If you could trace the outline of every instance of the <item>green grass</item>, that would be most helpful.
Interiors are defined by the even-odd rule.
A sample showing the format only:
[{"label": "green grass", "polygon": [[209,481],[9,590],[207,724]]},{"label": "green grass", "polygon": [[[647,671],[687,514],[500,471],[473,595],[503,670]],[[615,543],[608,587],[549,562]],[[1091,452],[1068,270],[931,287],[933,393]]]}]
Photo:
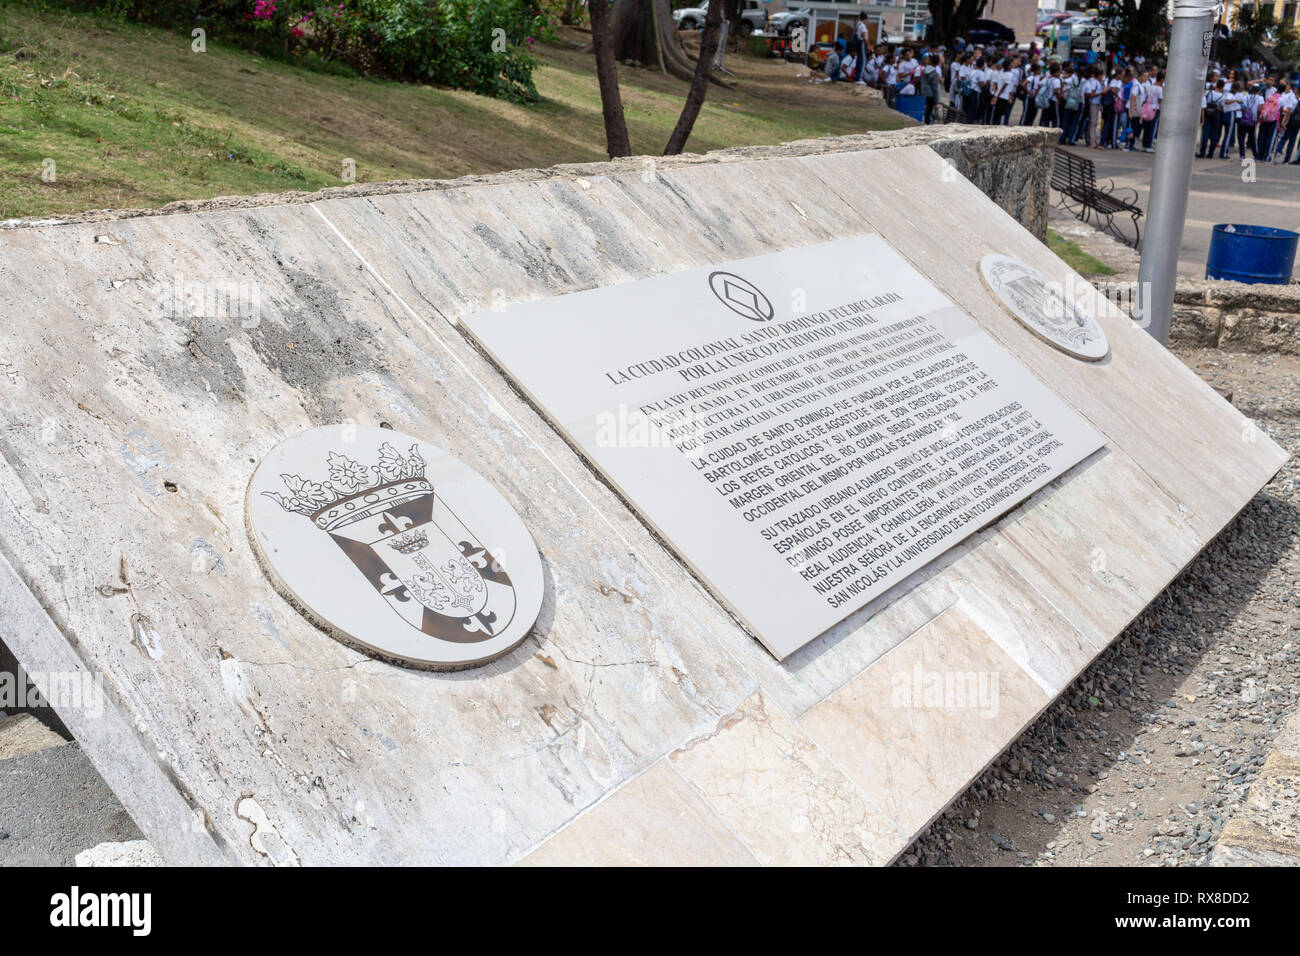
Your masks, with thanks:
[{"label": "green grass", "polygon": [[[438,178],[605,158],[601,111],[592,58],[571,44],[544,47],[535,77],[543,102],[525,106],[441,88],[338,75],[256,56],[209,41],[206,53],[191,53],[189,36],[80,14],[69,14],[9,3],[0,8],[0,218],[55,215],[106,207],[157,206],[174,200],[316,188],[343,184],[343,160],[354,160],[358,183],[408,178]],[[793,64],[732,55],[727,64],[739,74],[735,90],[712,88],[687,149],[694,151],[903,126],[901,115],[839,89],[810,85]],[[622,68],[625,110],[635,152],[660,153],[681,107],[686,85],[652,70]],[[43,162],[54,160],[54,182],[42,179]]]},{"label": "green grass", "polygon": [[1078,273],[1085,275],[1113,275],[1118,271],[1083,250],[1074,242],[1049,229],[1048,234],[1048,244],[1052,251]]}]

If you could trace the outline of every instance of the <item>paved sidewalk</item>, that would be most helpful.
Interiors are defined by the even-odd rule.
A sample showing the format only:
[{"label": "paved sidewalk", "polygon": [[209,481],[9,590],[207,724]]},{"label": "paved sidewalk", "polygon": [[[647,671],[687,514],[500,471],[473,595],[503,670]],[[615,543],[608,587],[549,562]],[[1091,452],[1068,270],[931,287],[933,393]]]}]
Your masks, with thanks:
[{"label": "paved sidewalk", "polygon": [[[1234,148],[1229,159],[1199,159],[1194,161],[1186,224],[1179,256],[1179,274],[1203,279],[1213,224],[1228,222],[1273,226],[1300,231],[1300,166],[1256,163],[1254,167],[1255,182],[1243,182],[1245,172]],[[1149,209],[1151,179],[1154,154],[1085,148],[1081,146],[1070,151],[1095,162],[1098,180],[1113,179],[1116,185],[1136,189],[1139,195],[1138,203],[1145,211]],[[1144,235],[1147,224],[1145,216],[1142,222]]]},{"label": "paved sidewalk", "polygon": [[119,844],[140,839],[139,830],[77,745],[65,740],[28,713],[0,718],[0,866],[72,866],[83,851],[98,850],[86,858],[86,866],[110,860],[134,866],[141,853],[129,857],[99,845],[105,843]]}]

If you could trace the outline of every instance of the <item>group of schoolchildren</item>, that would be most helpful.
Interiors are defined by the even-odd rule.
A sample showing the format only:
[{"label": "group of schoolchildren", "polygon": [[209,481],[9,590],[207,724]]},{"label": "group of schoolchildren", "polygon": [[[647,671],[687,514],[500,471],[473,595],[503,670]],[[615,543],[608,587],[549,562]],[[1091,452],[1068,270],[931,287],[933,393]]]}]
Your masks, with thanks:
[{"label": "group of schoolchildren", "polygon": [[[919,95],[925,98],[924,123],[933,123],[944,90],[963,122],[996,125],[1038,125],[1061,128],[1060,144],[1153,153],[1159,128],[1165,73],[1137,57],[1130,65],[1062,62],[1056,57],[1047,58],[1033,46],[1027,53],[1011,48],[1000,50],[960,43],[950,61],[945,47],[893,50],[882,44],[872,48],[868,41],[864,14],[851,40],[839,39],[824,65],[827,79],[875,86],[892,103],[896,95]],[[1292,158],[1300,132],[1300,114],[1294,85],[1248,61],[1223,77],[1217,68],[1210,71],[1203,104],[1199,157],[1227,157],[1234,144],[1241,159],[1249,153],[1258,161],[1300,164],[1300,151]],[[1019,116],[1012,117],[1019,102]]]},{"label": "group of schoolchildren", "polygon": [[949,93],[953,106],[962,110],[968,123],[1011,124],[1015,102],[1023,104],[1018,120],[1020,125],[1038,125],[1061,128],[1060,144],[1077,145],[1081,139],[1091,148],[1153,152],[1163,95],[1164,72],[1142,66],[1107,70],[1101,64],[1083,65],[1058,61],[1044,62],[1039,54],[989,57],[977,50],[959,55],[951,67]]},{"label": "group of schoolchildren", "polygon": [[1300,136],[1300,101],[1292,83],[1273,74],[1264,76],[1244,65],[1241,70],[1229,70],[1225,78],[1218,69],[1210,70],[1202,100],[1200,143],[1196,157],[1228,159],[1235,145],[1238,159],[1246,159],[1248,154],[1258,162],[1300,164],[1300,151],[1296,151],[1297,140]]}]

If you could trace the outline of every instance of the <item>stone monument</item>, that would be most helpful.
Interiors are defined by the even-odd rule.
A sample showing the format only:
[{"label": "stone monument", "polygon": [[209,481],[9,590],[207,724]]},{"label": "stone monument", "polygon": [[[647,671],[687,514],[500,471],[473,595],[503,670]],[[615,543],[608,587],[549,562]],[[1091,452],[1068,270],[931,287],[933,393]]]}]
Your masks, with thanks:
[{"label": "stone monument", "polygon": [[[59,714],[163,858],[174,863],[888,863],[1082,671],[1276,473],[1284,453],[1104,298],[1085,304],[1107,346],[1086,333],[1053,342],[1021,309],[1038,289],[1091,290],[1026,227],[1042,225],[1050,132],[928,129],[660,161],[614,163],[177,211],[0,229],[4,393],[10,415],[0,462],[1,636],[31,675],[85,675],[102,694],[98,711],[66,705]],[[506,571],[526,634],[503,633],[498,656],[469,670],[432,671],[363,637],[365,625],[433,640],[396,589],[438,584],[410,556],[436,552],[440,582],[479,614],[463,564]],[[318,512],[400,481],[421,509],[435,459],[454,464],[484,516],[420,511],[343,525]],[[302,546],[289,582],[261,536],[264,520]],[[323,444],[279,467],[295,438],[352,427],[365,441]],[[336,619],[332,600],[366,601],[362,622]],[[637,453],[629,437],[638,426],[652,444],[679,425],[693,430]],[[1025,267],[986,278],[980,262],[992,253]],[[678,396],[696,389],[700,415],[677,421]]]}]

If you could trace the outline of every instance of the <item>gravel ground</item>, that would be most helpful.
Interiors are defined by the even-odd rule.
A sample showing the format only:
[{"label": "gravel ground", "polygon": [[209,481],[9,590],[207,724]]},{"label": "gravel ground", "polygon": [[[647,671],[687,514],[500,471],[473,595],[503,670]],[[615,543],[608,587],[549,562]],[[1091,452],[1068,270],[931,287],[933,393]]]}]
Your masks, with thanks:
[{"label": "gravel ground", "polygon": [[1300,672],[1300,463],[1300,357],[1183,350],[1177,354],[1213,386],[1232,391],[1235,407],[1293,455],[1281,472],[1080,678],[911,846],[895,865],[1138,865],[1205,866],[1224,825],[1241,804],[1276,735],[1296,706]]}]

